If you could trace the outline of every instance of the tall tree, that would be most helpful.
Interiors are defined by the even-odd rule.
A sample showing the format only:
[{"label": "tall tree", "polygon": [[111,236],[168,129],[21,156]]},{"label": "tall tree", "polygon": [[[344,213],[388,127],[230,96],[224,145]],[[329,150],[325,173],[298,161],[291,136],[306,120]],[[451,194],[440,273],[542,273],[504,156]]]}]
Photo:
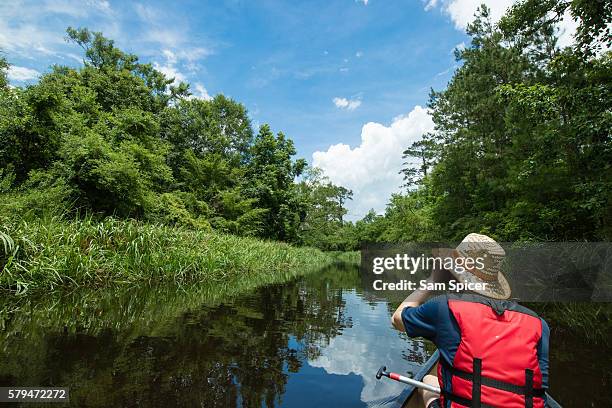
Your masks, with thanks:
[{"label": "tall tree", "polygon": [[301,174],[305,167],[305,162],[302,158],[294,162],[292,158],[296,153],[293,142],[280,132],[275,136],[268,125],[262,125],[252,145],[248,167],[245,191],[248,197],[257,199],[257,206],[267,210],[265,226],[263,236],[267,238],[291,242],[297,242],[299,238],[299,227],[305,216],[305,205],[300,198],[294,184],[294,179]]},{"label": "tall tree", "polygon": [[[437,146],[431,134],[426,134],[419,140],[412,143],[410,147],[403,151],[402,159],[406,160],[403,164],[404,167],[400,170],[400,174],[403,174],[404,183],[403,187],[411,188],[420,185],[425,177],[427,177],[429,169],[433,166],[436,155]],[[414,162],[416,158],[416,163]]]},{"label": "tall tree", "polygon": [[[525,0],[514,5],[497,26],[492,23],[487,7],[481,8],[467,30],[473,41],[465,49],[455,51],[460,64],[445,90],[431,93],[429,105],[435,126],[432,138],[437,142],[434,165],[425,170],[424,145],[415,144],[405,152],[405,156],[421,158],[421,169],[403,169],[410,183],[420,181],[421,185],[406,195],[392,197],[384,217],[375,217],[362,224],[368,226],[367,232],[376,231],[378,240],[401,240],[438,234],[438,239],[460,239],[469,232],[480,231],[504,240],[609,240],[612,235],[612,123],[610,113],[612,109],[612,53],[602,47],[610,38],[610,3],[560,0],[533,1]],[[555,24],[569,14],[580,21],[576,43],[570,47],[559,48]]]},{"label": "tall tree", "polygon": [[352,199],[352,191],[340,186],[334,185],[328,178],[324,176],[320,168],[308,168],[304,178],[298,186],[306,206],[306,216],[302,223],[300,232],[301,242],[306,245],[328,250],[343,250],[350,249],[346,237],[342,236],[346,231],[342,230],[345,225],[343,218],[347,212],[345,205],[346,201]]},{"label": "tall tree", "polygon": [[7,70],[8,72],[9,65],[7,61],[4,56],[0,55],[0,89],[4,89],[8,87]]}]

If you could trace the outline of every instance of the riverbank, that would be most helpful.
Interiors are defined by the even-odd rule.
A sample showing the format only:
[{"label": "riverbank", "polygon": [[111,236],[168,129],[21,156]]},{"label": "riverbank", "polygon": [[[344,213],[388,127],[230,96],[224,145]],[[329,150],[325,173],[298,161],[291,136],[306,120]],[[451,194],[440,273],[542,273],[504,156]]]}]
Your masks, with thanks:
[{"label": "riverbank", "polygon": [[280,273],[299,273],[307,269],[317,268],[334,261],[334,256],[312,248],[295,247],[291,245],[181,227],[146,223],[133,220],[121,220],[110,217],[100,220],[89,217],[66,220],[59,216],[23,218],[1,216],[0,255],[0,288],[18,293],[79,287],[103,287],[118,284],[173,282],[179,284],[206,282],[222,282],[239,277],[244,280],[257,279]]}]

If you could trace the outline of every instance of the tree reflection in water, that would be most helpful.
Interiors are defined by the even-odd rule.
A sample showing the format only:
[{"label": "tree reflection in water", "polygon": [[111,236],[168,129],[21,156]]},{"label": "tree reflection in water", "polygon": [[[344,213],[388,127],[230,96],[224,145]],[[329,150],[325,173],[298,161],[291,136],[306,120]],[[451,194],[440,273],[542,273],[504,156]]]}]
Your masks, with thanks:
[{"label": "tree reflection in water", "polygon": [[[165,406],[248,407],[281,406],[290,376],[299,375],[305,364],[322,367],[321,361],[332,358],[330,344],[353,326],[355,317],[347,312],[347,299],[369,307],[377,304],[370,294],[367,300],[355,294],[359,284],[358,270],[355,266],[336,265],[303,277],[267,286],[242,294],[212,290],[161,288],[119,290],[26,300],[2,305],[0,346],[4,357],[0,363],[0,385],[42,385],[71,387],[71,406]],[[384,358],[394,352],[398,359],[402,351],[423,358],[422,345],[414,343],[411,350],[385,351]],[[303,386],[300,391],[307,406],[311,390]],[[323,382],[334,373],[327,369],[317,381]],[[368,359],[368,355],[355,355],[353,359]],[[367,370],[380,361],[369,361]],[[355,374],[366,376],[357,367]],[[397,335],[396,344],[404,344]],[[367,341],[355,337],[350,341]],[[359,395],[347,396],[354,401]]]}]

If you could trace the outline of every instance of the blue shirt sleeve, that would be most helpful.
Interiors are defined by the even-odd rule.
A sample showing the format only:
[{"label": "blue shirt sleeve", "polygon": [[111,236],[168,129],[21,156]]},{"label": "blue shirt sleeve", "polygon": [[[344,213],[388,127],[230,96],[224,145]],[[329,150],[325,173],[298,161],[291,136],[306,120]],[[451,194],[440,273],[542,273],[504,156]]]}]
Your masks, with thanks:
[{"label": "blue shirt sleeve", "polygon": [[542,332],[540,340],[538,344],[537,350],[539,365],[542,375],[542,387],[546,389],[548,388],[549,354],[549,344],[550,330],[548,325],[544,319],[540,319],[542,323]]},{"label": "blue shirt sleeve", "polygon": [[409,337],[423,337],[434,342],[437,334],[437,325],[439,321],[438,316],[440,298],[436,297],[417,307],[406,307],[402,312],[402,319],[406,332]]}]

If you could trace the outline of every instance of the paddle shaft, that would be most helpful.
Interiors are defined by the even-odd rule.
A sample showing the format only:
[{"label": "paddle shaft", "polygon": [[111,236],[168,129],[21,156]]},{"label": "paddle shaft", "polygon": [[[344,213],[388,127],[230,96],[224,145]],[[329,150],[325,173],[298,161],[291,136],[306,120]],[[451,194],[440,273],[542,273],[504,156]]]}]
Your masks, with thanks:
[{"label": "paddle shaft", "polygon": [[393,380],[407,384],[430,391],[435,393],[440,394],[440,388],[423,382],[419,381],[413,379],[396,373],[390,372],[386,372],[386,367],[381,367],[376,376],[378,380],[383,376],[387,377]]}]

